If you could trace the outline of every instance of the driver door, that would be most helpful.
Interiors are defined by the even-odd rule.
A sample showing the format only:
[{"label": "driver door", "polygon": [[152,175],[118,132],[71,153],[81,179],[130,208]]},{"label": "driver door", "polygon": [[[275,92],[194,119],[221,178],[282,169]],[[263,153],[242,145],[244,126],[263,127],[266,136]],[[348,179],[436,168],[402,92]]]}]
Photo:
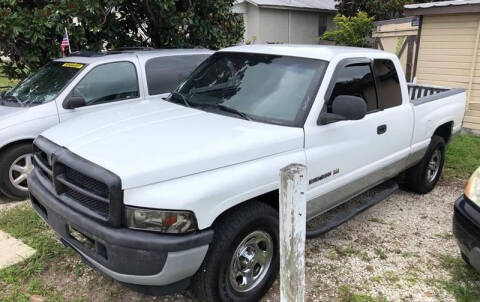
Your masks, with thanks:
[{"label": "driver door", "polygon": [[82,97],[85,101],[85,105],[81,107],[73,109],[65,109],[64,106],[59,106],[60,116],[60,122],[75,116],[105,107],[115,103],[140,100],[140,90],[138,69],[135,63],[130,61],[121,61],[108,63],[96,66],[87,73],[75,86],[63,101],[63,105],[71,96],[78,97]]}]

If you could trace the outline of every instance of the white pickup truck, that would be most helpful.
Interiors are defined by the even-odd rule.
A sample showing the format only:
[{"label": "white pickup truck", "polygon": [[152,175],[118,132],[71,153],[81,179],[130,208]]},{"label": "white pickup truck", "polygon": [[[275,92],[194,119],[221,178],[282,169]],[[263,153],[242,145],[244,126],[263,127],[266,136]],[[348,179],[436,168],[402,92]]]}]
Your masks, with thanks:
[{"label": "white pickup truck", "polygon": [[49,129],[35,140],[34,152],[35,168],[29,179],[31,201],[38,214],[61,236],[64,243],[73,248],[91,265],[115,279],[144,290],[154,289],[163,292],[178,290],[191,284],[196,294],[205,301],[253,301],[261,298],[275,279],[279,268],[278,198],[279,170],[293,162],[307,165],[309,184],[307,194],[309,220],[369,189],[406,171],[407,185],[416,192],[426,193],[433,189],[442,171],[446,143],[460,130],[467,97],[463,90],[407,85],[397,56],[377,50],[331,46],[257,45],[231,47],[217,52],[200,65],[164,102],[151,101],[113,106],[109,110],[88,114]]}]

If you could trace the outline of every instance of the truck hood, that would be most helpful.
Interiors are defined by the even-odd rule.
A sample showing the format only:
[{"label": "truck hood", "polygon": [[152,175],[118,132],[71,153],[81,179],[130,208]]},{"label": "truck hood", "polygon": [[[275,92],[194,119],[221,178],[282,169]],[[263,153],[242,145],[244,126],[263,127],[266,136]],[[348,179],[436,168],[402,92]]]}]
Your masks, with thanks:
[{"label": "truck hood", "polygon": [[122,179],[122,187],[126,189],[146,185],[240,163],[293,150],[297,150],[303,147],[303,129],[255,122],[194,109],[158,100],[139,102],[113,106],[108,109],[84,115],[65,122],[44,132],[43,136],[59,145],[64,146],[74,153],[117,174]]}]

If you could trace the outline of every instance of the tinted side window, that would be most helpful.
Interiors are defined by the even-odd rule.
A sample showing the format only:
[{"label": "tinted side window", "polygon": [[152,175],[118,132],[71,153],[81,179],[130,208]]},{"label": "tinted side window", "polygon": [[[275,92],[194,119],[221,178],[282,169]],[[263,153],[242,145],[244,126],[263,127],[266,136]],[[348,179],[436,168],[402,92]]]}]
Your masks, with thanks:
[{"label": "tinted side window", "polygon": [[154,58],[147,61],[145,68],[146,68],[146,73],[149,95],[154,95],[171,92],[202,62],[210,55],[185,55],[183,56],[171,56]]},{"label": "tinted side window", "polygon": [[73,96],[80,96],[84,98],[87,105],[92,105],[122,100],[139,97],[138,83],[136,70],[134,65],[129,62],[116,62],[101,65],[90,71],[77,85],[73,92]]},{"label": "tinted side window", "polygon": [[377,78],[379,103],[381,109],[385,109],[401,105],[402,103],[402,95],[397,72],[395,68],[394,63],[390,60],[383,59],[379,59],[374,61],[374,71]]},{"label": "tinted side window", "polygon": [[367,105],[367,112],[371,112],[378,109],[375,85],[375,81],[369,64],[354,64],[342,68],[337,74],[335,80],[335,85],[328,103],[328,112],[331,112],[331,106],[336,96],[343,95],[347,95],[360,97],[364,99]]}]

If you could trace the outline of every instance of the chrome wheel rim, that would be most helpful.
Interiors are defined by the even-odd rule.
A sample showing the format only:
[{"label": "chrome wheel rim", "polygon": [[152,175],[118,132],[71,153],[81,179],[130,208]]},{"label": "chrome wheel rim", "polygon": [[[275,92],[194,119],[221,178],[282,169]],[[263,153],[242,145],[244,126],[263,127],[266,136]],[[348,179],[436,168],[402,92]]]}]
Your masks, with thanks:
[{"label": "chrome wheel rim", "polygon": [[231,261],[229,278],[232,288],[237,291],[242,293],[250,291],[257,287],[266,276],[270,267],[272,261],[274,244],[271,236],[267,233],[263,231],[254,231],[245,237],[237,247],[234,253]]},{"label": "chrome wheel rim", "polygon": [[28,153],[21,156],[15,159],[9,168],[9,179],[14,188],[24,192],[28,191],[27,178],[30,173],[33,169],[32,158],[32,154]]},{"label": "chrome wheel rim", "polygon": [[433,182],[437,176],[440,168],[441,159],[442,155],[440,150],[436,149],[438,150],[435,150],[430,159],[427,166],[427,179],[429,182]]}]

